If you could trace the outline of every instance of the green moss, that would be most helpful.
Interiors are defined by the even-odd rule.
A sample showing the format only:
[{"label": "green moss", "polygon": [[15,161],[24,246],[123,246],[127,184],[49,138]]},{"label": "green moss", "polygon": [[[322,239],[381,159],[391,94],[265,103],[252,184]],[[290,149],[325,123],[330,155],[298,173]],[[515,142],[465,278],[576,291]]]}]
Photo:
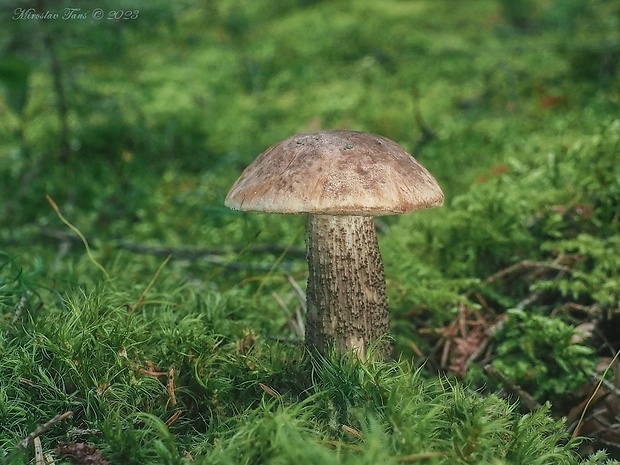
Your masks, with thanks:
[{"label": "green moss", "polygon": [[[12,8],[0,20],[10,39],[4,63],[26,60],[28,71],[1,77],[0,230],[0,461],[18,465],[32,460],[15,445],[41,424],[67,410],[74,415],[41,435],[46,452],[65,442],[91,442],[113,463],[434,463],[438,464],[605,463],[604,453],[581,459],[553,405],[527,415],[493,393],[495,385],[470,373],[473,385],[493,386],[479,392],[430,372],[440,332],[462,308],[477,310],[491,323],[508,313],[507,327],[490,342],[490,361],[509,378],[536,374],[526,386],[541,404],[579,387],[601,352],[570,340],[579,318],[561,312],[568,307],[596,310],[599,321],[612,321],[619,303],[618,226],[618,7],[612,2],[532,2],[317,1],[224,1],[201,4],[152,2],[140,12],[140,22],[46,23],[63,71],[73,161],[58,163],[59,127],[56,90],[48,56],[34,39],[40,36],[41,23],[10,20]],[[364,365],[343,355],[316,359],[305,354],[289,319],[302,309],[306,265],[303,256],[304,221],[301,217],[244,214],[223,208],[225,192],[249,161],[268,146],[294,132],[341,126],[380,133],[406,146],[437,178],[447,194],[444,208],[378,220],[399,362]],[[44,199],[47,193],[88,240],[104,275]],[[174,255],[149,286],[169,251]],[[19,87],[18,104],[10,89]]]}]

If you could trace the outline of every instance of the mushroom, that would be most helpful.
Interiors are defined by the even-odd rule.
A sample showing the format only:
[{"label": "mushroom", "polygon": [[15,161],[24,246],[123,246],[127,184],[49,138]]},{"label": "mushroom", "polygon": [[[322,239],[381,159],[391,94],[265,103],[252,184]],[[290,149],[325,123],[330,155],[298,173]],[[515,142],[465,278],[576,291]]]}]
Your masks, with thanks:
[{"label": "mushroom", "polygon": [[443,193],[432,175],[398,144],[382,136],[349,130],[329,130],[292,136],[269,148],[244,170],[227,195],[225,205],[233,209],[248,211],[308,215],[306,241],[309,272],[306,295],[307,302],[306,345],[324,353],[333,347],[340,352],[352,351],[365,361],[370,345],[377,344],[375,358],[386,359],[392,349],[385,337],[389,334],[389,313],[386,296],[384,270],[372,216],[398,214],[441,205],[443,201]]}]

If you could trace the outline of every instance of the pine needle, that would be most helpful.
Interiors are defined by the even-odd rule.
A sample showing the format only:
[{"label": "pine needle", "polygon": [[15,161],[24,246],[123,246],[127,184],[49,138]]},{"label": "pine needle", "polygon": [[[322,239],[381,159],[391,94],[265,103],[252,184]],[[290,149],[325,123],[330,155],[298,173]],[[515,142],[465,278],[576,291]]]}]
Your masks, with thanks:
[{"label": "pine needle", "polygon": [[130,310],[134,310],[143,304],[145,298],[148,293],[155,283],[164,267],[165,267],[172,257],[172,255],[168,255],[168,256],[161,264],[153,277],[136,302],[133,306],[130,307]]},{"label": "pine needle", "polygon": [[600,377],[599,381],[583,409],[582,413],[572,434],[572,438],[575,438],[579,433],[581,425],[590,406],[590,405],[596,396],[604,381],[608,372],[614,364],[620,354],[620,350],[616,352],[616,353]]},{"label": "pine needle", "polygon": [[82,234],[80,230],[68,221],[62,214],[59,207],[51,197],[50,195],[46,194],[45,197],[47,201],[51,206],[61,221],[78,236],[84,245],[87,255],[90,260],[96,267],[100,269],[108,281],[110,282],[111,280],[106,270],[95,258],[84,235]]}]

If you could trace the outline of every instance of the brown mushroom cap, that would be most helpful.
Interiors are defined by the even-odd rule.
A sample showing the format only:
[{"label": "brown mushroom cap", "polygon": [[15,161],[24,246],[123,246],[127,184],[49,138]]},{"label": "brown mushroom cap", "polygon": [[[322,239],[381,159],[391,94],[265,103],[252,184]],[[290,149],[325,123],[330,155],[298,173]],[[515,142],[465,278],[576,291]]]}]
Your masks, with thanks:
[{"label": "brown mushroom cap", "polygon": [[225,201],[226,206],[239,210],[279,213],[295,213],[372,216],[376,215],[399,214],[443,204],[443,193],[432,175],[398,144],[382,136],[349,130],[330,130],[292,136],[269,148],[247,167],[229,191]]}]

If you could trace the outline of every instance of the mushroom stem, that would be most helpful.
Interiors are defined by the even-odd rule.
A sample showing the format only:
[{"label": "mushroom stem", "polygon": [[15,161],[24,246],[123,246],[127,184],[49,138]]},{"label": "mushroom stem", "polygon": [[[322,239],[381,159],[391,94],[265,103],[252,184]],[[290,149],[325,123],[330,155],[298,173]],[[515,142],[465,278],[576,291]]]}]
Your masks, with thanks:
[{"label": "mushroom stem", "polygon": [[[365,361],[369,345],[386,336],[389,330],[389,314],[385,289],[385,276],[373,219],[369,216],[308,215],[306,240],[309,271],[307,290],[307,307],[306,344],[324,353],[332,347],[339,351],[354,351]],[[385,359],[389,355],[390,345],[384,340],[375,352],[374,359]]]}]

